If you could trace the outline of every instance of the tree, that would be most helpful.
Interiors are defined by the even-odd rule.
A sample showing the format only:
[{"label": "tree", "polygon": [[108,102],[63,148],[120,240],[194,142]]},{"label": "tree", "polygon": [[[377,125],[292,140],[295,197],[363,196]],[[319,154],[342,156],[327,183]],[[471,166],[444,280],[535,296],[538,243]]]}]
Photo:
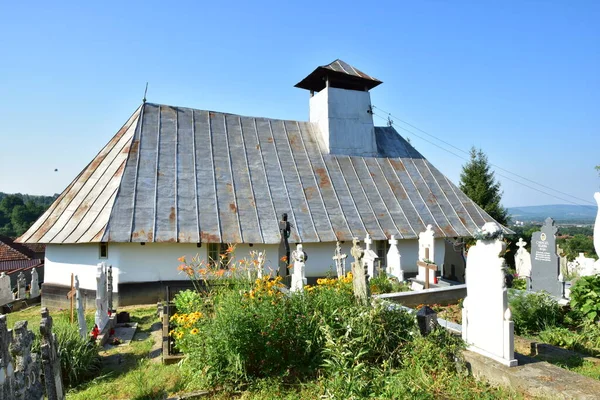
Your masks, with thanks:
[{"label": "tree", "polygon": [[500,189],[500,183],[496,181],[493,170],[492,172],[487,157],[483,152],[472,147],[470,153],[470,160],[463,167],[460,177],[460,189],[471,199],[499,223],[504,225],[508,223],[508,210],[501,205],[502,193]]}]

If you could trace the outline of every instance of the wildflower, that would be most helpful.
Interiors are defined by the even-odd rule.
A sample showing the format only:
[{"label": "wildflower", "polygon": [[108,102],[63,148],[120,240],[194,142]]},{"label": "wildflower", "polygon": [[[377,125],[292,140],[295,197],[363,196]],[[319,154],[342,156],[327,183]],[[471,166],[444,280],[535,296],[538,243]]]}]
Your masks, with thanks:
[{"label": "wildflower", "polygon": [[281,257],[280,261],[285,262],[286,262],[288,261],[288,257],[286,256],[282,256],[284,257]]},{"label": "wildflower", "polygon": [[195,335],[199,333],[199,330],[196,328],[195,328],[191,330],[190,333],[190,334]]},{"label": "wildflower", "polygon": [[235,249],[236,248],[232,245],[229,245],[227,249],[226,248],[226,253],[228,253],[228,254],[233,252]]},{"label": "wildflower", "polygon": [[183,257],[178,258],[178,261],[182,263],[185,263],[186,261],[185,256],[181,256]]}]

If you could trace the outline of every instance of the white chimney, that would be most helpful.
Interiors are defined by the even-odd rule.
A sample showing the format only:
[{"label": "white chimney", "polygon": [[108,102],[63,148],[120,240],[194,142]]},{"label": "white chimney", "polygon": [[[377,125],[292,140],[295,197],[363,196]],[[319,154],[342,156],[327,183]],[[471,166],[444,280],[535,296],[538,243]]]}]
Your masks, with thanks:
[{"label": "white chimney", "polygon": [[310,90],[310,121],[317,125],[328,153],[332,154],[356,156],[377,156],[377,151],[369,90],[382,82],[365,74],[339,59],[330,64],[320,67],[295,86]]}]

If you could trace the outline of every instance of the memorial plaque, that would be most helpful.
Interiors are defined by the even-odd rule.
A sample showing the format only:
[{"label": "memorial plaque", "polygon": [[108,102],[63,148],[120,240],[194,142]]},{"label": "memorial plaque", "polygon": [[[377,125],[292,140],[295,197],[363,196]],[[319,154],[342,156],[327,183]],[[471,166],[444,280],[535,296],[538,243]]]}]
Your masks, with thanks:
[{"label": "memorial plaque", "polygon": [[558,278],[560,273],[559,266],[559,259],[556,250],[556,242],[555,235],[558,230],[552,218],[547,218],[539,232],[535,232],[532,236],[531,251],[532,264],[531,277],[531,290],[536,291],[545,291],[558,298],[562,298],[562,284]]}]

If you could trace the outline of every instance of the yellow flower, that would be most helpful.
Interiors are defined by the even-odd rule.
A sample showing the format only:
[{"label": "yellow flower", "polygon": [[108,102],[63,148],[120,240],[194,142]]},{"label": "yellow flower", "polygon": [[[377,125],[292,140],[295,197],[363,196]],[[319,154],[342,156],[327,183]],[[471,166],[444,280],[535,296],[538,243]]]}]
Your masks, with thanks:
[{"label": "yellow flower", "polygon": [[190,334],[195,335],[199,333],[199,330],[196,328],[195,328],[191,330],[190,333]]}]

